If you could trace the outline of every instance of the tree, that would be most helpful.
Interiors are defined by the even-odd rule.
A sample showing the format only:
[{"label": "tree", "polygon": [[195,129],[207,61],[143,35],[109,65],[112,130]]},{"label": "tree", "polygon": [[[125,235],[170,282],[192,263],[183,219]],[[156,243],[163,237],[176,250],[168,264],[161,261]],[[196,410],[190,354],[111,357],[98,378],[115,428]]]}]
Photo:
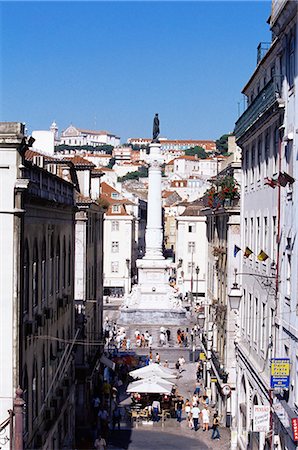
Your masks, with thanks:
[{"label": "tree", "polygon": [[223,154],[227,153],[228,149],[228,137],[232,135],[231,133],[229,134],[225,134],[221,136],[217,141],[216,139],[216,147],[217,151],[218,151],[222,154]]},{"label": "tree", "polygon": [[137,180],[140,178],[149,176],[148,175],[148,168],[143,166],[142,165],[138,171],[130,172],[126,174],[126,175],[122,177],[118,177],[117,181],[122,182],[128,180]]},{"label": "tree", "polygon": [[208,156],[204,148],[199,146],[194,146],[196,147],[190,148],[185,150],[185,155],[190,156],[196,156],[196,154],[198,158],[203,159],[207,158]]},{"label": "tree", "polygon": [[113,156],[110,160],[108,166],[107,164],[107,168],[108,168],[112,169],[116,161],[114,157]]}]

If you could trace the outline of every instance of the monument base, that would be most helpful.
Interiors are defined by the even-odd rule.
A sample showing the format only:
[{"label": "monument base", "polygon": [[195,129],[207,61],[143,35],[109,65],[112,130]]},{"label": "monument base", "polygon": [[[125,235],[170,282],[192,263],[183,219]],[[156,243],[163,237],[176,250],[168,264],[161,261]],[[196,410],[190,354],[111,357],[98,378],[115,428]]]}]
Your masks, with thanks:
[{"label": "monument base", "polygon": [[173,325],[179,326],[187,325],[188,321],[186,312],[183,307],[182,311],[176,310],[149,309],[127,308],[120,308],[120,316],[118,320],[118,323],[124,326],[129,325],[140,324],[149,325],[149,324],[162,326]]}]

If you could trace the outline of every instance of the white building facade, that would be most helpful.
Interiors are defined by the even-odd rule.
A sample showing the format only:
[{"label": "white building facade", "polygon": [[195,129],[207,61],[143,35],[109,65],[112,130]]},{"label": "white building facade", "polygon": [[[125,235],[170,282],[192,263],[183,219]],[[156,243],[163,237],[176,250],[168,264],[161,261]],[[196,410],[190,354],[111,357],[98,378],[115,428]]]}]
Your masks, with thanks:
[{"label": "white building facade", "polygon": [[[235,448],[265,448],[292,449],[296,448],[291,427],[291,419],[297,416],[298,396],[298,368],[297,345],[298,340],[297,301],[297,246],[295,238],[297,231],[297,188],[296,184],[297,174],[297,97],[295,93],[298,72],[297,31],[297,2],[285,1],[272,1],[271,27],[273,38],[270,48],[263,58],[259,58],[257,67],[243,91],[248,100],[248,108],[237,121],[235,130],[237,143],[242,149],[242,195],[241,212],[242,250],[248,247],[252,254],[243,260],[242,274],[237,281],[241,284],[243,292],[240,309],[240,339],[236,347],[238,363],[237,384],[238,396],[236,418],[237,432],[233,439]],[[271,359],[284,358],[290,374],[288,389],[273,389],[270,381],[271,371]],[[273,402],[271,413],[271,430],[267,432],[253,433],[253,405],[268,405]]]}]

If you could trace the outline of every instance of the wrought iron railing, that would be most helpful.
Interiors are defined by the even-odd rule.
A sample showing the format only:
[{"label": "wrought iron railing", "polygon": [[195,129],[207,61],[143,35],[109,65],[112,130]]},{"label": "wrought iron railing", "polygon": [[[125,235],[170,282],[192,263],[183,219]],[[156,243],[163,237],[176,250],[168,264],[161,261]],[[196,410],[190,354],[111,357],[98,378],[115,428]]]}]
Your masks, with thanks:
[{"label": "wrought iron railing", "polygon": [[237,140],[244,135],[249,128],[273,105],[279,96],[279,95],[276,89],[276,83],[275,79],[271,79],[252,102],[245,111],[236,122],[234,132]]}]

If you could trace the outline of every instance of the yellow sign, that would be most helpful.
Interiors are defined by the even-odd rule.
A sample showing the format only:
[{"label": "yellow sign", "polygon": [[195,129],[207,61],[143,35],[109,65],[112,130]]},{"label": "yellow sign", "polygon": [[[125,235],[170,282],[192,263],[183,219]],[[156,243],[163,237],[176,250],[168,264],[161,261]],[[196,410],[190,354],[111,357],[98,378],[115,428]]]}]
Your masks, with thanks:
[{"label": "yellow sign", "polygon": [[290,364],[288,359],[279,359],[281,360],[276,359],[274,360],[273,358],[271,365],[271,375],[274,376],[278,377],[279,376],[289,376],[290,374]]},{"label": "yellow sign", "polygon": [[201,352],[199,356],[199,359],[202,360],[206,360],[206,356],[205,353]]}]

